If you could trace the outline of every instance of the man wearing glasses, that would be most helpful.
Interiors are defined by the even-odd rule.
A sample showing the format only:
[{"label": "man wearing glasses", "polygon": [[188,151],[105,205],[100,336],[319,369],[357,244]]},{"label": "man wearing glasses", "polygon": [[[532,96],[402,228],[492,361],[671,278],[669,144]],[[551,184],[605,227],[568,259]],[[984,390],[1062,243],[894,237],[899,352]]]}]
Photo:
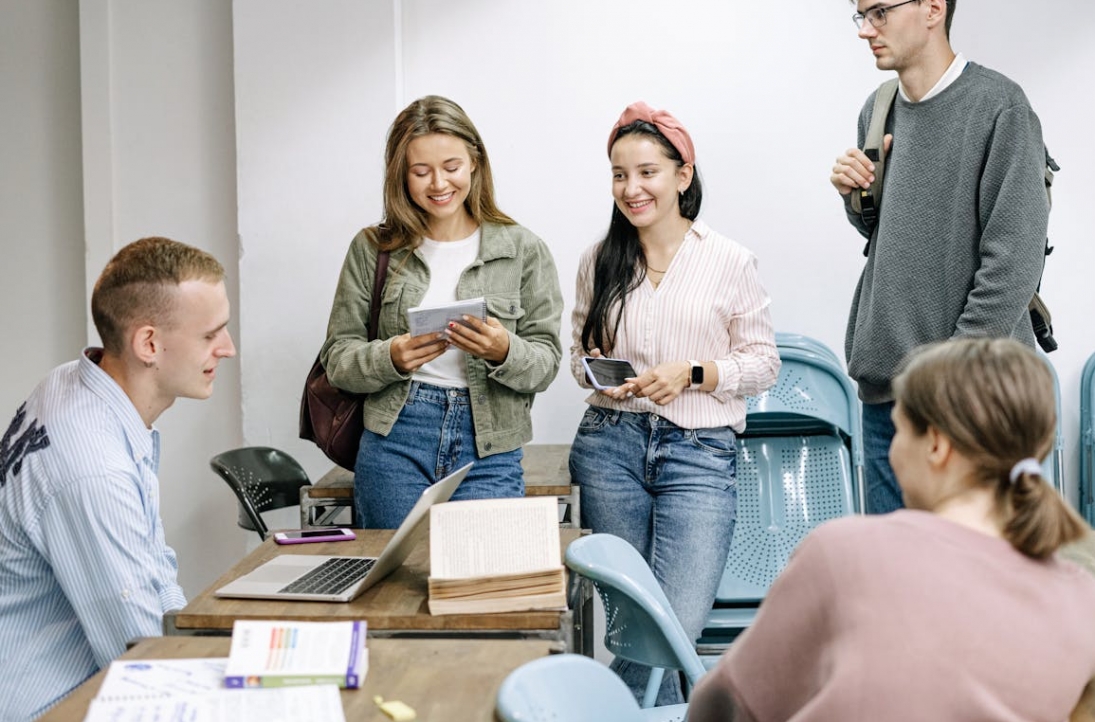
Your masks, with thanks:
[{"label": "man wearing glasses", "polygon": [[850,223],[868,240],[867,261],[853,298],[844,346],[850,374],[858,383],[863,410],[868,512],[883,513],[902,507],[902,498],[887,457],[893,435],[891,382],[907,352],[919,345],[953,337],[1012,336],[1033,346],[1035,342],[1027,309],[1042,271],[1048,212],[1044,182],[1045,154],[1039,121],[1020,87],[1004,76],[953,53],[948,36],[957,0],[907,0],[889,5],[859,0],[853,19],[874,56],[877,69],[897,72],[900,88],[888,118],[883,146],[889,151],[879,214],[873,228],[852,207],[852,195],[869,188],[877,168],[862,150],[876,97],[869,96],[859,115],[858,145],[837,158],[830,181],[842,196]]}]

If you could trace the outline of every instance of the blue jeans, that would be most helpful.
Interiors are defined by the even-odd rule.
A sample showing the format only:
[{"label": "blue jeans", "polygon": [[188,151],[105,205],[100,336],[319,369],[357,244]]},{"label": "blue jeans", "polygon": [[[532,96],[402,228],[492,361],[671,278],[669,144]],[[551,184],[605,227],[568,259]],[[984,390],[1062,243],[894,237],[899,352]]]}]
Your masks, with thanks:
[{"label": "blue jeans", "polygon": [[413,382],[407,401],[389,434],[385,436],[364,430],[355,466],[354,500],[356,512],[355,525],[370,529],[390,529],[398,527],[426,488],[470,462],[476,462],[453,496],[453,500],[514,497],[524,496],[524,479],[521,464],[523,449],[477,458],[468,389],[439,387]]},{"label": "blue jeans", "polygon": [[863,404],[862,407],[867,513],[874,514],[882,514],[903,508],[903,496],[889,461],[889,447],[896,432],[891,416],[895,402],[886,402],[877,404]]},{"label": "blue jeans", "polygon": [[[723,573],[734,530],[737,500],[735,436],[731,428],[684,429],[654,414],[612,411],[590,406],[581,420],[570,455],[571,478],[581,486],[582,526],[596,532],[610,533],[629,541],[647,560],[688,636],[693,640],[701,634]],[[651,670],[647,667],[618,658],[611,665],[641,700]],[[672,704],[684,701],[678,674],[666,672],[656,704]]]}]

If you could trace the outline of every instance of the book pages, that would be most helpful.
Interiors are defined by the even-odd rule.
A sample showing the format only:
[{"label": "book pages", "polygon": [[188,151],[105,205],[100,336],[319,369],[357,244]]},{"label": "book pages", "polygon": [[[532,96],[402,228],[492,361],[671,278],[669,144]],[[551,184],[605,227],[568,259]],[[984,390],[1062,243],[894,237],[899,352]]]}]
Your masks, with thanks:
[{"label": "book pages", "polygon": [[436,505],[430,509],[430,541],[431,579],[452,579],[517,574],[559,568],[561,555],[559,542],[557,500],[553,497],[527,497],[523,498],[479,500],[452,502]]}]

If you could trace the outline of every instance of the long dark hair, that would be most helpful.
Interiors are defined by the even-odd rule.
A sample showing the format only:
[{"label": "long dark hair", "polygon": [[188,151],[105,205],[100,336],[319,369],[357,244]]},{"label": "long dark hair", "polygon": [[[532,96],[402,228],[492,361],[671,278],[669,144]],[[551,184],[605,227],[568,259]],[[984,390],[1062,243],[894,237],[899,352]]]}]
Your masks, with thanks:
[{"label": "long dark hair", "polygon": [[[608,232],[596,249],[594,262],[593,292],[589,310],[581,332],[582,345],[587,352],[595,348],[608,355],[614,344],[628,294],[644,280],[646,273],[646,261],[637,230],[614,203]],[[643,135],[650,138],[659,144],[664,154],[679,167],[685,165],[680,153],[652,124],[639,120],[620,128],[615,141],[629,134]],[[702,187],[698,169],[694,169],[692,183],[678,196],[679,212],[687,220],[695,220],[699,213],[702,200]]]}]

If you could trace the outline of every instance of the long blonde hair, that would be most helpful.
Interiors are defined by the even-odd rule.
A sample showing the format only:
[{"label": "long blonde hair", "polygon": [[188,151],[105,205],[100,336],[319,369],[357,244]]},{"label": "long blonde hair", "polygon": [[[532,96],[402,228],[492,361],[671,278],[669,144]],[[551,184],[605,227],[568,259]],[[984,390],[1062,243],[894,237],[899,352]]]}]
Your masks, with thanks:
[{"label": "long blonde hair", "polygon": [[1011,472],[1016,463],[1025,458],[1044,459],[1053,446],[1057,424],[1054,379],[1046,363],[1033,350],[1012,339],[961,339],[929,346],[915,352],[894,382],[895,398],[917,434],[925,434],[930,426],[948,438],[956,450],[972,461],[976,470],[970,483],[993,489],[997,516],[1002,524],[1004,537],[1019,551],[1034,558],[1046,558],[1062,545],[1080,538],[1086,533],[1086,525],[1039,473],[1023,472],[1012,482]]},{"label": "long blonde hair", "polygon": [[465,207],[477,225],[487,221],[508,225],[516,223],[498,208],[495,201],[493,179],[489,158],[481,137],[471,120],[458,104],[442,96],[430,95],[415,100],[396,117],[388,132],[385,157],[386,168],[384,186],[384,218],[377,228],[377,244],[383,251],[417,246],[428,233],[428,214],[412,201],[406,187],[408,146],[415,138],[436,133],[454,136],[464,142],[474,167]]}]

